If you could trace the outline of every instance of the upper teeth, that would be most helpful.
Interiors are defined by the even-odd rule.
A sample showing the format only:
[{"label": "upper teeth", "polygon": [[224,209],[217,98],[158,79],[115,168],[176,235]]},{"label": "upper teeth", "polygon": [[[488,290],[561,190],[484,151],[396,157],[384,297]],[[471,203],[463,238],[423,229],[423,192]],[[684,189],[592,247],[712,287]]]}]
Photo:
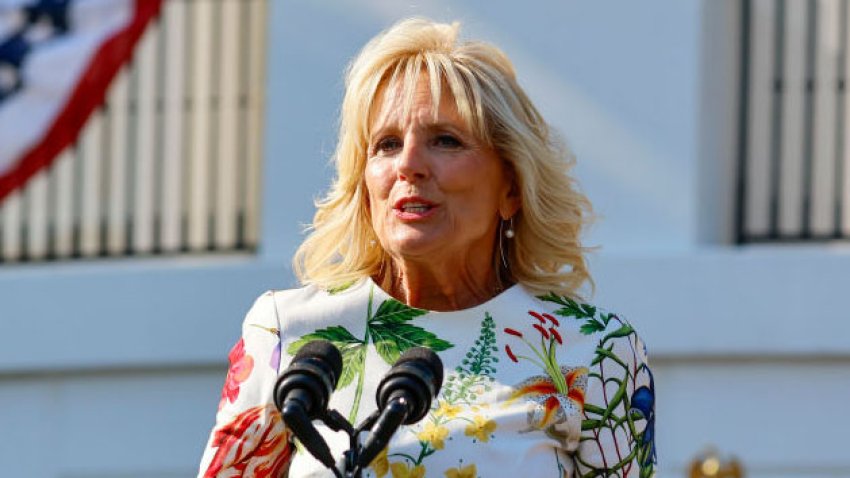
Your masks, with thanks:
[{"label": "upper teeth", "polygon": [[402,210],[406,212],[423,212],[430,208],[428,205],[421,203],[414,202],[410,202],[403,205]]}]

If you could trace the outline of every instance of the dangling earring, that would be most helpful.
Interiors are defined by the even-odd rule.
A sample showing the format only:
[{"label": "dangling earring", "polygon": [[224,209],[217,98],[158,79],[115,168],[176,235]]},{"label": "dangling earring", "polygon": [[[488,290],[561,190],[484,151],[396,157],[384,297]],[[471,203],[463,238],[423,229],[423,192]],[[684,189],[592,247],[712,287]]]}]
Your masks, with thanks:
[{"label": "dangling earring", "polygon": [[[504,245],[503,244],[503,237],[511,239],[516,235],[513,229],[513,219],[511,216],[508,221],[502,220],[499,222],[499,226],[500,232],[498,236],[499,238],[498,244],[501,261],[505,271],[509,271],[509,266],[507,262]],[[506,229],[505,225],[506,221],[508,223]]]},{"label": "dangling earring", "polygon": [[505,228],[504,235],[506,238],[510,239],[514,238],[515,234],[515,232],[513,228],[513,217],[508,218],[508,226],[506,230]]}]

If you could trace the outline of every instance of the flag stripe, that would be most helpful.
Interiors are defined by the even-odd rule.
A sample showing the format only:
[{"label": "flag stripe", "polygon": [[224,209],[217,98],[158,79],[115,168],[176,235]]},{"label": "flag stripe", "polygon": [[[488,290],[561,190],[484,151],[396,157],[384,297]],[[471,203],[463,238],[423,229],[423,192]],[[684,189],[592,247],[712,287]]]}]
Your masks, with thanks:
[{"label": "flag stripe", "polygon": [[97,107],[103,103],[107,87],[119,70],[131,57],[134,47],[144,31],[149,21],[159,13],[163,0],[135,0],[135,13],[130,24],[103,44],[91,60],[63,108],[43,135],[41,140],[28,150],[4,175],[0,176],[0,202],[13,191],[21,187],[41,169],[49,166],[65,148],[74,142],[87,120]]}]

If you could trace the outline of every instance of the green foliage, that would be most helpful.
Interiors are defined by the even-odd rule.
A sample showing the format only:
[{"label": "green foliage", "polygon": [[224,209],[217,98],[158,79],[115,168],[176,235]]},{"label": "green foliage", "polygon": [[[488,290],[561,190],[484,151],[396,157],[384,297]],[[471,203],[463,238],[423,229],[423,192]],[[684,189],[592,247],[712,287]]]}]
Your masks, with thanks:
[{"label": "green foliage", "polygon": [[580,332],[585,335],[592,335],[593,333],[600,332],[604,330],[606,325],[598,320],[591,318],[586,321],[580,328]]},{"label": "green foliage", "polygon": [[470,403],[474,401],[475,397],[474,389],[476,385],[482,385],[483,391],[489,391],[496,372],[495,365],[498,361],[498,357],[493,354],[498,351],[496,344],[495,322],[489,313],[485,313],[485,317],[482,321],[478,337],[471,348],[467,351],[460,365],[456,367],[454,372],[447,377],[443,394],[444,400],[452,404],[461,402]]},{"label": "green foliage", "polygon": [[554,311],[555,314],[566,317],[573,317],[579,319],[593,318],[596,314],[596,307],[585,303],[580,303],[570,298],[549,292],[550,293],[537,297],[541,300],[558,304],[563,307]]},{"label": "green foliage", "polygon": [[342,355],[343,365],[342,373],[337,386],[340,389],[345,387],[351,383],[356,375],[362,372],[365,358],[365,342],[355,337],[346,329],[340,326],[331,326],[303,336],[299,339],[292,343],[287,348],[287,352],[291,355],[295,355],[301,347],[314,340],[327,340],[334,344],[340,351]]},{"label": "green foliage", "polygon": [[623,324],[620,328],[606,335],[602,342],[604,342],[612,338],[626,337],[631,335],[634,333],[634,329],[628,324]]},{"label": "green foliage", "polygon": [[564,296],[560,296],[551,292],[542,296],[537,296],[541,300],[554,303],[563,306],[553,311],[554,314],[564,317],[570,317],[575,319],[584,321],[580,328],[580,332],[585,335],[591,335],[605,330],[614,314],[599,314],[597,317],[597,308],[589,304],[581,303]]},{"label": "green foliage", "polygon": [[612,342],[607,348],[597,347],[595,352],[595,356],[590,365],[596,365],[600,363],[607,358],[613,360],[625,369],[628,369],[628,367],[617,355],[612,352],[614,345]]},{"label": "green foliage", "polygon": [[380,304],[377,311],[372,318],[369,319],[369,323],[382,323],[386,324],[397,323],[403,323],[409,321],[413,318],[427,314],[427,311],[409,306],[391,298],[384,301]]},{"label": "green foliage", "polygon": [[[454,346],[449,342],[441,339],[423,328],[407,323],[416,317],[426,314],[424,310],[413,308],[393,299],[382,302],[374,316],[367,320],[367,335],[375,345],[380,356],[389,364],[394,363],[403,352],[412,347],[422,346],[437,351],[445,350]],[[345,328],[341,326],[330,326],[305,335],[288,346],[287,351],[290,355],[296,354],[301,347],[314,340],[328,340],[340,349],[343,357],[343,372],[337,388],[342,388],[350,384],[355,376],[362,372],[365,359],[366,340],[358,339]]]},{"label": "green foliage", "polygon": [[[637,433],[633,422],[646,419],[639,413],[632,413],[628,386],[634,379],[631,369],[614,351],[615,339],[630,337],[636,332],[628,323],[611,313],[601,312],[591,305],[579,303],[569,298],[550,293],[538,298],[561,306],[552,313],[560,316],[573,318],[581,322],[579,332],[585,335],[601,334],[611,329],[615,329],[600,337],[591,366],[599,366],[598,371],[589,373],[587,378],[597,380],[600,386],[605,387],[612,383],[617,385],[614,392],[608,394],[604,407],[588,403],[584,405],[585,418],[582,422],[582,431],[592,431],[596,434],[606,431],[612,434],[623,433],[630,438],[629,448],[631,452],[616,463],[609,463],[608,469],[601,469],[578,460],[588,471],[581,476],[587,478],[598,476],[613,477],[622,476],[623,468],[637,458],[639,463],[646,463],[652,451],[651,444],[643,444],[642,433]],[[653,470],[653,466],[640,466],[639,478],[650,478]],[[583,437],[582,441],[595,439],[591,437]]]},{"label": "green foliage", "polygon": [[355,338],[348,330],[341,326],[331,326],[305,335],[291,344],[287,348],[287,352],[291,355],[296,354],[301,347],[314,340],[326,340],[331,342],[338,346],[350,343],[363,343],[359,339]]},{"label": "green foliage", "polygon": [[343,369],[337,387],[339,389],[346,387],[353,381],[356,376],[363,374],[365,366],[366,344],[359,344],[341,349],[343,361]]},{"label": "green foliage", "polygon": [[405,350],[414,347],[427,347],[435,351],[442,351],[454,346],[450,342],[440,339],[434,334],[422,328],[409,323],[413,318],[426,314],[427,311],[411,307],[393,299],[388,299],[381,303],[376,313],[367,323],[370,335],[380,356],[389,364],[394,363]]},{"label": "green foliage", "polygon": [[[424,329],[410,323],[414,318],[427,314],[427,311],[408,306],[394,299],[385,300],[379,306],[376,312],[372,316],[372,293],[370,292],[366,324],[366,332],[363,339],[356,338],[352,333],[342,326],[332,326],[314,331],[301,337],[287,347],[287,353],[294,355],[306,344],[314,340],[329,340],[341,351],[343,362],[343,369],[337,388],[341,389],[351,384],[357,378],[357,388],[349,420],[354,422],[362,391],[367,346],[370,342],[374,343],[376,350],[385,362],[392,365],[403,352],[410,348],[419,346],[426,347],[438,352],[451,348],[453,344],[440,338]],[[328,291],[332,294],[343,290],[352,284]]]}]

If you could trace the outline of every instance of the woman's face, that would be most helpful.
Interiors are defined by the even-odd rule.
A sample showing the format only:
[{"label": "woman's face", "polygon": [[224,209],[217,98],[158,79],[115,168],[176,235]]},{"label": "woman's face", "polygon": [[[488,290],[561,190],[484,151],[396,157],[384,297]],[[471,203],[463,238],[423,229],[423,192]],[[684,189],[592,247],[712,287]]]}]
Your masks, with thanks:
[{"label": "woman's face", "polygon": [[512,216],[518,208],[518,201],[512,193],[511,182],[501,159],[493,149],[477,139],[465,125],[457,111],[452,97],[444,91],[435,120],[428,81],[420,78],[409,117],[402,117],[402,95],[392,90],[382,92],[377,99],[377,110],[370,125],[370,136],[365,178],[373,227],[382,246],[395,259],[422,261],[435,265],[448,263],[460,267],[473,258],[491,259],[499,218]]}]

